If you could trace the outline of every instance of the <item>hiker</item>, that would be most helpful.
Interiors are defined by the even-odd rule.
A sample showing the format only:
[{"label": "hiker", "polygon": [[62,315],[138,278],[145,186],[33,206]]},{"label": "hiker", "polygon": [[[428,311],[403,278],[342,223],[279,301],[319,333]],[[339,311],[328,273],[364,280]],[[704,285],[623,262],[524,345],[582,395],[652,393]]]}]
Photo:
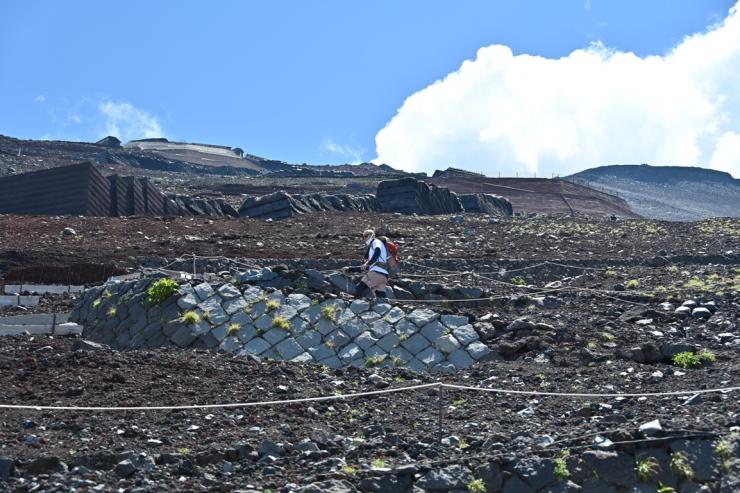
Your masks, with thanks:
[{"label": "hiker", "polygon": [[388,264],[388,250],[383,242],[379,239],[375,237],[375,233],[372,229],[364,230],[363,237],[367,246],[367,261],[361,266],[346,266],[341,269],[343,273],[352,272],[359,272],[366,271],[365,275],[361,279],[356,286],[356,297],[365,297],[366,290],[369,292],[367,297],[386,298],[386,286],[389,277]]}]

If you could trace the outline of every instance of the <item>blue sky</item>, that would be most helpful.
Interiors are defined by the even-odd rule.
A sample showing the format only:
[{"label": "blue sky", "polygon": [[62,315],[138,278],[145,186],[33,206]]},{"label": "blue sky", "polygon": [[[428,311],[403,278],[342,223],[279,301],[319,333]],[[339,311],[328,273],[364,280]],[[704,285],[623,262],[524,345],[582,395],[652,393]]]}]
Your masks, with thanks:
[{"label": "blue sky", "polygon": [[[462,62],[482,58],[479,49],[495,44],[509,47],[514,57],[528,55],[557,60],[598,41],[606,49],[633,53],[640,58],[667,54],[688,35],[703,32],[726,17],[734,2],[717,0],[587,1],[384,1],[362,2],[332,1],[224,1],[204,2],[182,1],[51,1],[5,0],[0,3],[0,133],[18,137],[93,141],[113,130],[123,139],[162,134],[172,139],[239,146],[249,153],[292,162],[335,163],[390,157],[392,166],[413,167],[402,162],[427,159],[397,145],[408,138],[420,147],[435,134],[409,135],[408,125],[392,124],[395,116],[403,117],[406,99],[461,69]],[[450,147],[437,150],[445,156],[439,163],[478,162],[485,170],[488,156],[472,147],[463,154]],[[510,153],[510,169],[531,169],[531,159]],[[544,172],[549,153],[537,154],[536,168]],[[387,125],[394,133],[382,142],[379,133]],[[419,128],[424,122],[409,119],[409,127]],[[462,130],[450,140],[466,138]],[[594,159],[609,161],[610,156],[596,155]],[[475,112],[475,101],[465,111]]]}]

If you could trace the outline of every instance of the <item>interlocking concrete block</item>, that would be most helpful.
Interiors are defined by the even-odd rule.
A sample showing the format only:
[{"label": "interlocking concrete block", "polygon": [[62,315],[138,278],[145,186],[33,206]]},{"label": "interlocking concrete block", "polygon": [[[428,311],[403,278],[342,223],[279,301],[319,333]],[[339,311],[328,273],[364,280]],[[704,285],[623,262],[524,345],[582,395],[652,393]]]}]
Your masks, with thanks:
[{"label": "interlocking concrete block", "polygon": [[284,318],[289,321],[298,315],[298,311],[293,307],[289,305],[283,305],[277,312],[276,314]]},{"label": "interlocking concrete block", "polygon": [[241,293],[237,287],[232,284],[223,284],[216,290],[222,298],[226,300],[231,299],[238,297],[241,297]]},{"label": "interlocking concrete block", "polygon": [[435,341],[445,335],[449,330],[442,324],[436,320],[432,322],[423,326],[421,332],[425,337],[431,341]]},{"label": "interlocking concrete block", "polygon": [[442,361],[446,358],[444,355],[433,347],[429,347],[416,355],[416,359],[417,359],[423,363],[429,368]]},{"label": "interlocking concrete block", "polygon": [[388,356],[388,352],[376,345],[369,348],[365,351],[365,352],[366,357],[377,358],[375,357],[380,357],[385,358]]},{"label": "interlocking concrete block", "polygon": [[295,339],[291,338],[287,338],[275,346],[275,350],[283,359],[290,360],[305,352],[303,347],[298,344]]},{"label": "interlocking concrete block", "polygon": [[321,344],[322,340],[322,335],[317,331],[309,330],[297,337],[297,341],[306,351],[310,348],[315,347]]},{"label": "interlocking concrete block", "polygon": [[331,368],[339,368],[343,365],[342,364],[341,360],[336,356],[331,356],[329,357],[319,361],[319,363],[327,366]]},{"label": "interlocking concrete block", "polygon": [[336,351],[348,344],[352,340],[349,336],[339,329],[326,336],[325,340],[330,342]]},{"label": "interlocking concrete block", "polygon": [[324,343],[320,344],[320,345],[313,347],[307,349],[314,359],[321,362],[326,359],[336,355],[335,351]]},{"label": "interlocking concrete block", "polygon": [[429,340],[421,334],[418,333],[413,335],[405,341],[401,341],[401,346],[411,353],[415,355],[426,349],[430,347],[431,344]]},{"label": "interlocking concrete block", "polygon": [[391,309],[391,305],[387,303],[378,303],[373,307],[373,311],[378,314],[382,316],[387,314],[390,310]]},{"label": "interlocking concrete block", "polygon": [[243,295],[248,304],[253,304],[259,301],[264,295],[264,291],[258,287],[254,286],[251,286],[244,291]]},{"label": "interlocking concrete block", "polygon": [[263,334],[262,333],[262,337],[271,344],[275,345],[288,337],[289,333],[283,329],[276,327],[274,327]]},{"label": "interlocking concrete block", "polygon": [[370,306],[369,301],[365,300],[356,299],[351,303],[350,308],[355,314],[360,314],[369,310]]},{"label": "interlocking concrete block", "polygon": [[422,362],[415,358],[412,359],[406,363],[406,367],[413,371],[417,372],[418,373],[423,373],[427,371],[427,367],[425,363]]},{"label": "interlocking concrete block", "polygon": [[273,317],[268,314],[263,314],[262,316],[255,320],[254,325],[258,330],[262,331],[266,331],[272,328],[273,322]]},{"label": "interlocking concrete block", "polygon": [[259,355],[263,353],[268,350],[272,346],[267,341],[259,337],[254,338],[244,345],[243,352],[246,354]]},{"label": "interlocking concrete block", "polygon": [[339,326],[346,334],[352,338],[355,338],[365,331],[369,330],[368,326],[358,318],[355,317],[349,321],[343,323],[338,321]]},{"label": "interlocking concrete block", "polygon": [[241,327],[236,334],[236,338],[237,337],[244,343],[249,341],[258,335],[255,327],[251,324],[244,324],[246,325],[241,325]]},{"label": "interlocking concrete block", "polygon": [[323,319],[322,308],[318,305],[311,305],[308,309],[304,310],[300,315],[303,319],[312,324],[317,323],[322,317]]},{"label": "interlocking concrete block", "polygon": [[468,324],[470,319],[466,316],[454,315],[442,315],[440,319],[443,324],[450,329],[454,329]]},{"label": "interlocking concrete block", "polygon": [[286,300],[286,304],[294,308],[299,312],[300,312],[310,307],[312,302],[310,298],[303,294],[289,294]]},{"label": "interlocking concrete block", "polygon": [[364,350],[374,345],[377,341],[379,340],[372,336],[371,332],[367,331],[361,334],[355,338],[354,342]]},{"label": "interlocking concrete block", "polygon": [[405,313],[404,310],[398,307],[392,307],[388,312],[384,314],[384,320],[392,324],[395,324],[405,317]]},{"label": "interlocking concrete block", "polygon": [[227,314],[232,315],[243,311],[248,305],[247,301],[243,297],[239,296],[234,298],[227,300],[223,302],[222,306],[224,310]]},{"label": "interlocking concrete block", "polygon": [[479,337],[472,325],[463,325],[458,327],[453,330],[453,334],[458,341],[459,341],[461,345],[466,346],[473,342],[478,341]]},{"label": "interlocking concrete block", "polygon": [[371,324],[381,318],[381,316],[373,311],[367,311],[362,313],[358,316],[363,320],[364,323]]},{"label": "interlocking concrete block", "polygon": [[203,313],[206,320],[213,325],[218,325],[227,321],[228,321],[229,317],[221,306],[221,298],[215,295],[210,298],[200,303],[198,307]]},{"label": "interlocking concrete block", "polygon": [[408,351],[400,347],[395,347],[389,351],[389,354],[392,359],[398,359],[404,366],[413,359],[413,355]]},{"label": "interlocking concrete block", "polygon": [[476,341],[468,345],[466,349],[472,358],[476,360],[480,360],[489,357],[493,355],[493,351],[489,348],[480,342]]},{"label": "interlocking concrete block", "polygon": [[386,351],[390,352],[393,349],[397,347],[400,343],[400,339],[398,335],[392,332],[391,332],[380,339],[377,343],[377,345]]},{"label": "interlocking concrete block", "polygon": [[225,323],[213,328],[210,332],[213,336],[219,343],[224,340],[229,333],[229,323]]},{"label": "interlocking concrete block", "polygon": [[204,282],[194,287],[195,292],[201,302],[206,300],[215,294],[215,292],[209,283]]},{"label": "interlocking concrete block", "polygon": [[310,353],[306,352],[304,352],[299,355],[290,360],[290,361],[298,363],[309,363],[314,362],[314,360]]},{"label": "interlocking concrete block", "polygon": [[413,323],[418,327],[422,327],[430,323],[438,318],[439,314],[429,309],[423,308],[419,308],[410,313],[407,317],[408,320]]},{"label": "interlocking concrete block", "polygon": [[335,323],[340,327],[345,324],[349,323],[352,321],[357,320],[356,314],[350,309],[344,309],[336,313],[335,319]]},{"label": "interlocking concrete block", "polygon": [[448,355],[449,362],[453,364],[456,368],[461,369],[467,368],[476,362],[469,354],[466,350],[461,348]]},{"label": "interlocking concrete block", "polygon": [[452,353],[453,352],[460,348],[460,344],[454,336],[450,334],[447,334],[435,340],[435,347],[440,351],[446,354]]},{"label": "interlocking concrete block", "polygon": [[310,324],[306,321],[299,317],[295,317],[290,321],[291,329],[291,333],[295,336],[302,334],[310,329]]},{"label": "interlocking concrete block", "polygon": [[362,349],[358,345],[354,343],[350,343],[341,350],[339,351],[338,355],[341,360],[345,362],[351,361],[362,357],[363,353]]},{"label": "interlocking concrete block", "polygon": [[406,319],[403,319],[395,324],[395,330],[398,335],[404,337],[408,338],[420,330],[417,326]]},{"label": "interlocking concrete block", "polygon": [[251,317],[242,311],[238,312],[231,316],[230,323],[236,323],[242,326],[242,327],[253,324],[253,321]]},{"label": "interlocking concrete block", "polygon": [[316,323],[315,327],[321,334],[326,336],[332,332],[337,329],[337,326],[332,322],[324,318],[322,318]]},{"label": "interlocking concrete block", "polygon": [[393,332],[393,326],[389,323],[384,320],[378,320],[373,322],[370,329],[373,334],[376,338],[381,338]]},{"label": "interlocking concrete block", "polygon": [[268,313],[267,305],[265,301],[259,301],[248,306],[244,311],[251,316],[254,321]]},{"label": "interlocking concrete block", "polygon": [[231,336],[224,339],[219,346],[219,350],[225,352],[234,353],[240,351],[246,345],[236,337]]}]

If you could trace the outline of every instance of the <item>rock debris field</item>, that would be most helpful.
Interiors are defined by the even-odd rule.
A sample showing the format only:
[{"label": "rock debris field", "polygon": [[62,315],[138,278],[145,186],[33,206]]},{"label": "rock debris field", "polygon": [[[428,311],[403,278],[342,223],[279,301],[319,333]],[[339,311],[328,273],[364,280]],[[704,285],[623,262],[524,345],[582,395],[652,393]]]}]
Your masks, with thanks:
[{"label": "rock debris field", "polygon": [[[0,217],[10,232],[0,246],[0,266],[7,276],[16,271],[49,279],[78,264],[93,279],[84,295],[47,296],[33,311],[72,310],[71,318],[84,326],[82,337],[0,336],[0,404],[29,407],[0,409],[0,489],[15,491],[248,491],[361,492],[740,491],[740,402],[738,352],[740,344],[740,220],[714,220],[695,223],[557,218],[516,218],[492,221],[475,216],[414,218],[379,215],[317,214],[305,224],[291,218],[278,224],[244,220],[177,219],[168,221],[109,218]],[[350,232],[370,226],[384,228],[400,243],[405,264],[391,300],[356,301],[332,270],[346,263],[357,240]],[[200,259],[194,279],[175,272],[191,266],[192,259],[174,263],[176,255],[186,252],[237,259]],[[149,288],[170,275],[177,280],[173,291],[161,300],[150,301]],[[45,409],[32,406],[71,407],[196,407],[152,410]],[[136,270],[145,266],[143,278],[104,284],[102,277]],[[197,407],[242,403],[248,406]]]}]

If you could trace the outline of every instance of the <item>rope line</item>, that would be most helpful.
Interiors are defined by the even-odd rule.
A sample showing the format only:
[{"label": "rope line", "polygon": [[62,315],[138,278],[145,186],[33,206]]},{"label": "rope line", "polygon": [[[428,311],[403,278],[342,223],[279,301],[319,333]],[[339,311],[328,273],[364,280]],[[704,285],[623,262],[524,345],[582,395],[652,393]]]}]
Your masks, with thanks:
[{"label": "rope line", "polygon": [[92,411],[136,411],[235,408],[264,406],[347,399],[430,388],[446,388],[467,391],[476,391],[490,393],[539,396],[602,398],[609,397],[655,397],[704,394],[711,393],[727,393],[740,390],[740,386],[706,389],[645,393],[579,393],[549,392],[492,388],[484,388],[436,382],[397,388],[337,395],[266,401],[257,401],[236,403],[179,405],[165,406],[63,406],[29,405],[0,404],[0,409],[57,410]]}]

